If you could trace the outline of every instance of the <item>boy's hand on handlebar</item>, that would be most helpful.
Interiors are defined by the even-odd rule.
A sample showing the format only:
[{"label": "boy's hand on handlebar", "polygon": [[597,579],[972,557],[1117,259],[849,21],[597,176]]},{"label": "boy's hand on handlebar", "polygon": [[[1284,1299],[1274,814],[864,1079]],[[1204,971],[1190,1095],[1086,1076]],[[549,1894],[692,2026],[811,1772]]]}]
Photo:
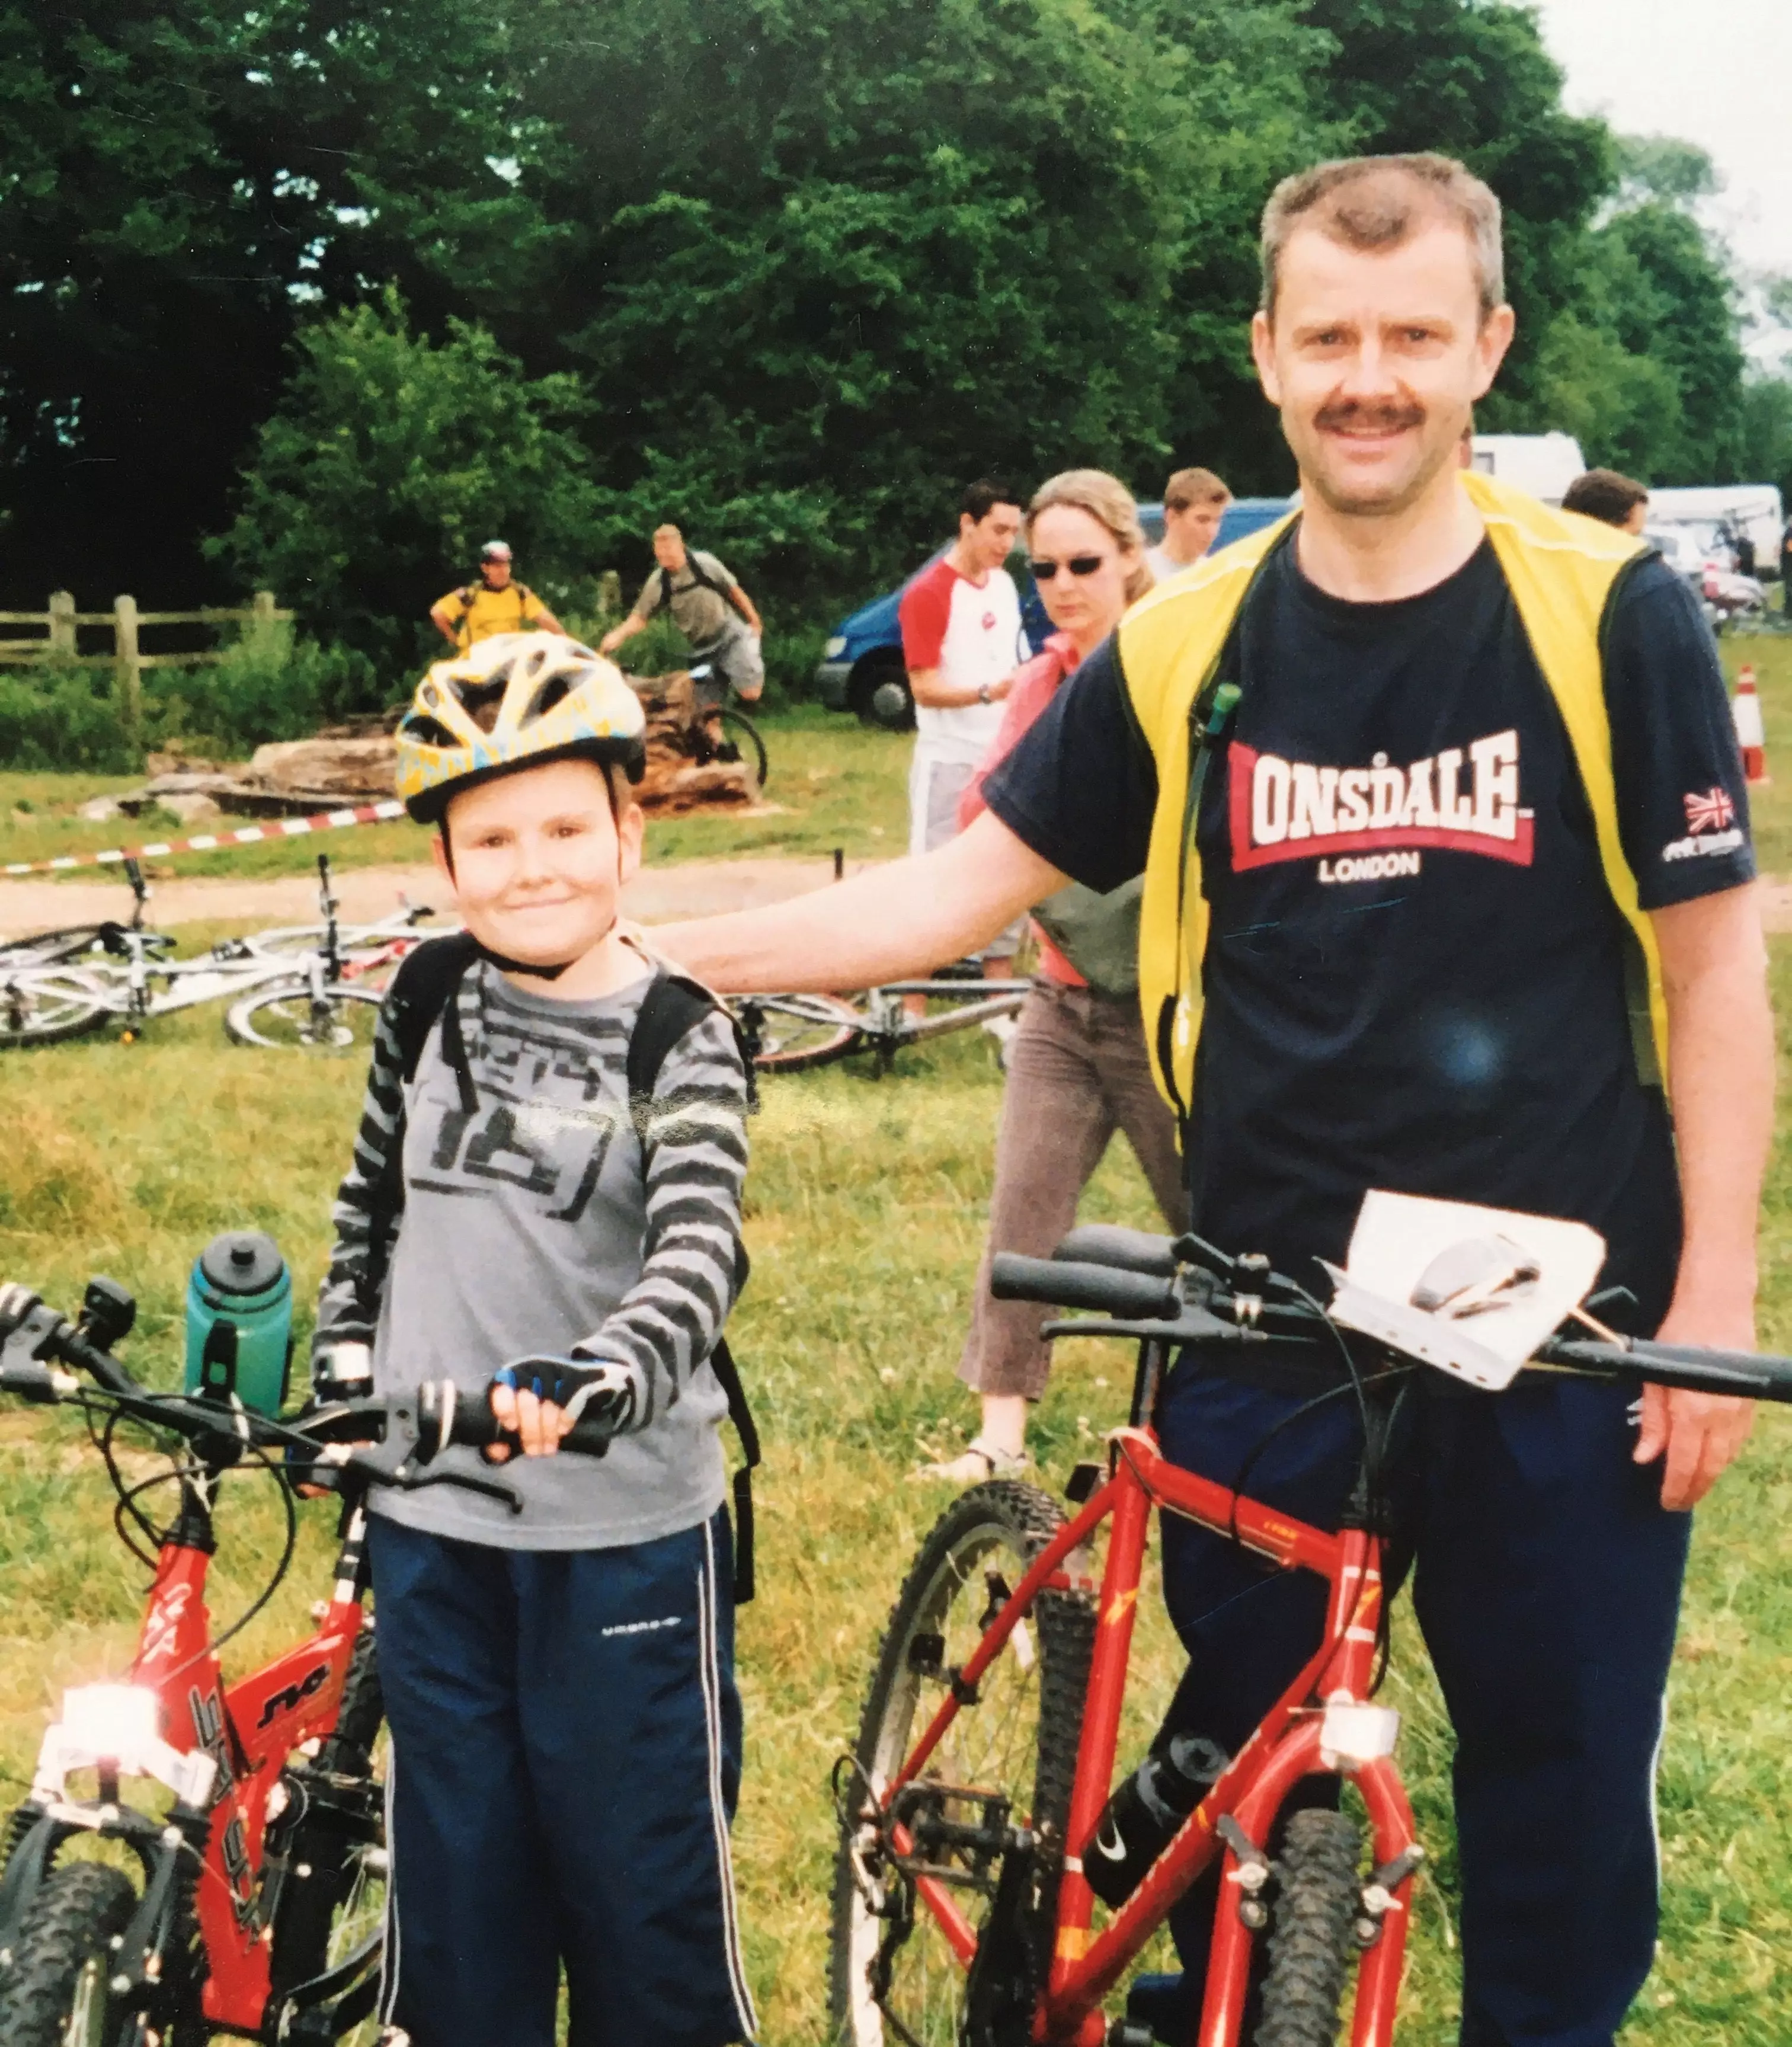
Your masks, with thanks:
[{"label": "boy's hand on handlebar", "polygon": [[[540,1356],[517,1360],[495,1374],[488,1393],[492,1412],[501,1426],[516,1434],[525,1456],[547,1456],[556,1453],[563,1437],[579,1422],[598,1425],[613,1435],[626,1428],[635,1411],[636,1387],[633,1368],[619,1363],[570,1356]],[[510,1453],[507,1445],[498,1445],[486,1453],[491,1461],[505,1462]]]},{"label": "boy's hand on handlebar", "polygon": [[[1740,1450],[1751,1430],[1755,1403],[1745,1399],[1651,1384],[1643,1387],[1641,1426],[1633,1456],[1639,1465],[1662,1460],[1662,1506],[1670,1511],[1687,1511],[1700,1502]],[[1751,1352],[1755,1348],[1752,1313],[1698,1313],[1674,1304],[1656,1336],[1660,1343],[1701,1345]]]}]

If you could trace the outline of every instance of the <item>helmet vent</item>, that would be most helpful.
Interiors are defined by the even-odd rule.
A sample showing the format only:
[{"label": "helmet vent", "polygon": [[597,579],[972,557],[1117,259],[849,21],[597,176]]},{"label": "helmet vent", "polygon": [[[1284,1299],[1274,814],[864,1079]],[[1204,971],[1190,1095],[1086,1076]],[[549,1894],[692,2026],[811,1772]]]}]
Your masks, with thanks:
[{"label": "helmet vent", "polygon": [[571,693],[573,679],[563,673],[550,676],[535,691],[518,722],[520,726],[524,726],[544,717]]},{"label": "helmet vent", "polygon": [[489,734],[495,729],[508,686],[509,675],[501,671],[493,679],[482,682],[451,677],[449,684],[470,719],[481,731]]},{"label": "helmet vent", "polygon": [[452,748],[459,744],[456,736],[434,718],[413,714],[404,720],[401,729],[401,737],[413,744],[438,748]]}]

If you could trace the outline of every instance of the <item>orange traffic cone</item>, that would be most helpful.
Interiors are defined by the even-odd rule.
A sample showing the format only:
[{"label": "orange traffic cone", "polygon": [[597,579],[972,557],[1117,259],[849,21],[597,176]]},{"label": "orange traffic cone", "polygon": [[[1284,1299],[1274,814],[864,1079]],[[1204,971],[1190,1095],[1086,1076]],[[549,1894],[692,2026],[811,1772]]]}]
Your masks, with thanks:
[{"label": "orange traffic cone", "polygon": [[1765,759],[1763,723],[1755,669],[1746,664],[1740,670],[1732,708],[1736,737],[1742,754],[1746,780],[1751,787],[1769,783]]}]

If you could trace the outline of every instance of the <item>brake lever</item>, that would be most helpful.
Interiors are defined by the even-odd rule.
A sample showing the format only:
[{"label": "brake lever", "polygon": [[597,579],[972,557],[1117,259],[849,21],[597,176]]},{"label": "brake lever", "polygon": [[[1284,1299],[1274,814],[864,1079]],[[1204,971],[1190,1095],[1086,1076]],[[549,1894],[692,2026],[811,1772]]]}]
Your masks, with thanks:
[{"label": "brake lever", "polygon": [[423,1418],[413,1399],[401,1399],[389,1402],[385,1410],[385,1431],[380,1442],[356,1445],[341,1461],[343,1468],[400,1490],[415,1491],[435,1484],[451,1484],[498,1499],[518,1515],[524,1511],[521,1498],[514,1488],[497,1481],[454,1471],[429,1472],[426,1468],[440,1447],[440,1429],[432,1423],[432,1441],[424,1438]]}]

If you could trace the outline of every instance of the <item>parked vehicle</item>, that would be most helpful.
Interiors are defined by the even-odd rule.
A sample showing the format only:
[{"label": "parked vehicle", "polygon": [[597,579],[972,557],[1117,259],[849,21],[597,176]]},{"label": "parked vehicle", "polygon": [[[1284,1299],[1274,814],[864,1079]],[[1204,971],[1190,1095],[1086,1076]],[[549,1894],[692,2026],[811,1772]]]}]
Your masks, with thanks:
[{"label": "parked vehicle", "polygon": [[1539,435],[1476,434],[1473,441],[1473,466],[1480,472],[1494,476],[1548,503],[1559,505],[1569,486],[1588,468],[1578,440],[1565,432],[1552,431]]},{"label": "parked vehicle", "polygon": [[1651,524],[1644,536],[1660,551],[1665,562],[1691,586],[1714,631],[1720,633],[1734,622],[1763,615],[1767,609],[1766,591],[1759,579],[1739,574],[1713,559],[1691,528],[1683,526]]},{"label": "parked vehicle", "polygon": [[1648,511],[1648,527],[1689,532],[1709,559],[1727,571],[1740,567],[1736,557],[1737,544],[1745,537],[1753,544],[1755,561],[1763,569],[1776,563],[1786,520],[1781,493],[1776,486],[1764,483],[1651,489]]},{"label": "parked vehicle", "polygon": [[[913,723],[913,706],[902,657],[898,611],[907,582],[850,614],[826,644],[825,657],[815,672],[815,691],[822,702],[831,710],[853,712],[865,723],[905,729]],[[1226,508],[1215,546],[1223,548],[1280,517],[1290,509],[1292,500],[1279,497],[1235,498]],[[1051,629],[1030,577],[1016,564],[1024,629],[1031,647],[1036,650]],[[1163,538],[1163,506],[1155,503],[1139,508],[1148,543],[1154,545]]]}]

